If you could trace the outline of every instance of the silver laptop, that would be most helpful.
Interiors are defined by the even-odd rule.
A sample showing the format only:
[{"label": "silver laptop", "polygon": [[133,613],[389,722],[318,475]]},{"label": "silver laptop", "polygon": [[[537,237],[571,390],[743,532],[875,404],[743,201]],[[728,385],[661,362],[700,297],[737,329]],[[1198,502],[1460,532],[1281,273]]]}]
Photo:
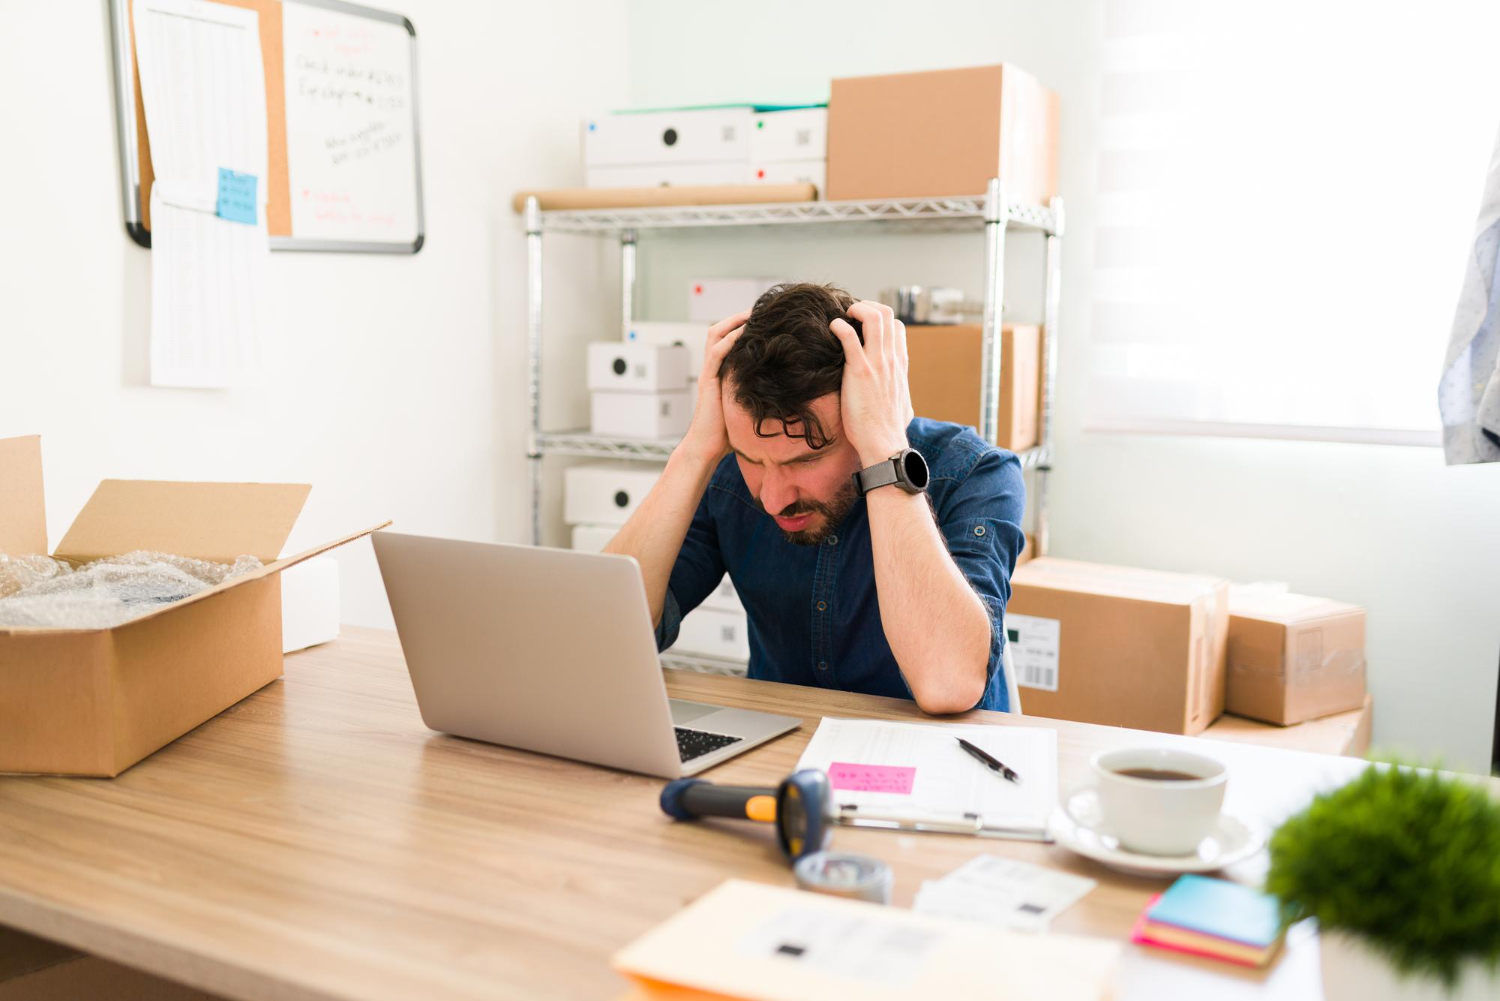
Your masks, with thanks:
[{"label": "silver laptop", "polygon": [[533,547],[455,541],[379,531],[372,538],[422,717],[434,731],[665,778],[695,774],[799,726],[798,718],[668,699],[639,567],[632,557]]}]

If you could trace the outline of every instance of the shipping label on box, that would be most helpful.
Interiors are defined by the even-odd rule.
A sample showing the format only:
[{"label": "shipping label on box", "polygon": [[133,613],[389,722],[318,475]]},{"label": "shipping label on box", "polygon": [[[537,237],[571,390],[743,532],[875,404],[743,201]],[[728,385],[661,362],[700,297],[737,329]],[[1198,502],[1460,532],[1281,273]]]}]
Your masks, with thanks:
[{"label": "shipping label on box", "polygon": [[592,342],[588,347],[587,380],[589,390],[653,392],[685,390],[689,382],[690,351],[684,346],[658,345],[627,341]]},{"label": "shipping label on box", "polygon": [[743,164],[749,161],[749,140],[754,112],[749,106],[640,113],[603,114],[586,118],[583,123],[584,165],[588,167],[638,164],[736,162]]},{"label": "shipping label on box", "polygon": [[689,319],[696,322],[711,324],[744,310],[750,309],[762,293],[775,284],[775,280],[768,278],[703,278],[690,281],[688,288],[688,309]]},{"label": "shipping label on box", "polygon": [[1060,660],[1061,620],[1006,612],[1004,623],[1019,685],[1054,692],[1058,690]]},{"label": "shipping label on box", "polygon": [[750,165],[738,162],[718,162],[714,163],[680,163],[642,164],[611,166],[593,166],[585,168],[585,187],[593,189],[735,185],[748,183],[751,175]]},{"label": "shipping label on box", "polygon": [[564,521],[571,525],[588,524],[618,526],[624,524],[660,477],[661,468],[621,462],[580,463],[564,472]]},{"label": "shipping label on box", "polygon": [[689,354],[688,363],[688,377],[690,381],[696,381],[703,367],[707,336],[707,325],[697,322],[673,322],[633,321],[626,326],[624,341],[658,345],[679,345],[687,348]]},{"label": "shipping label on box", "polygon": [[689,429],[694,407],[693,394],[687,390],[647,392],[610,392],[595,390],[591,395],[591,431],[594,435],[647,440],[667,440],[679,438]]},{"label": "shipping label on box", "polygon": [[828,108],[821,107],[765,112],[754,115],[749,147],[749,158],[756,162],[823,160],[827,157],[827,134]]}]

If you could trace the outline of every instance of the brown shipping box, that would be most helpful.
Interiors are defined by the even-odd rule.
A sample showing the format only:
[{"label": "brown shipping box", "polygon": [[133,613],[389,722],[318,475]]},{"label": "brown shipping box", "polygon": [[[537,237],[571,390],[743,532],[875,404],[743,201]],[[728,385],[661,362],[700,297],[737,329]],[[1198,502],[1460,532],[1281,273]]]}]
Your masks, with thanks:
[{"label": "brown shipping box", "polygon": [[[1023,69],[1007,64],[945,70],[836,79],[831,83],[827,128],[827,199],[905,198],[984,194],[991,177],[1002,179],[1006,200],[1044,204],[1057,193],[1057,153],[1059,106],[1057,97]],[[872,148],[886,152],[871,156]]]},{"label": "brown shipping box", "polygon": [[[982,326],[974,324],[907,326],[910,391],[915,415],[978,427],[982,364]],[[1039,397],[1042,331],[1038,326],[1002,325],[1000,345],[1001,371],[996,445],[1017,452],[1036,446],[1039,439]]]},{"label": "brown shipping box", "polygon": [[[111,777],[279,677],[282,672],[280,570],[376,530],[368,529],[286,558],[277,558],[310,490],[308,485],[103,480],[52,554],[75,564],[141,549],[228,563],[245,554],[257,556],[266,566],[109,629],[0,627],[0,773],[36,773]],[[0,554],[46,554],[47,540],[39,437],[0,439]]]},{"label": "brown shipping box", "polygon": [[1015,570],[1005,621],[1026,714],[1181,734],[1198,734],[1223,712],[1229,582],[1219,578],[1104,565],[1040,556]]},{"label": "brown shipping box", "polygon": [[1358,606],[1304,595],[1261,592],[1244,588],[1230,588],[1226,712],[1284,725],[1360,708],[1366,695],[1365,611]]}]

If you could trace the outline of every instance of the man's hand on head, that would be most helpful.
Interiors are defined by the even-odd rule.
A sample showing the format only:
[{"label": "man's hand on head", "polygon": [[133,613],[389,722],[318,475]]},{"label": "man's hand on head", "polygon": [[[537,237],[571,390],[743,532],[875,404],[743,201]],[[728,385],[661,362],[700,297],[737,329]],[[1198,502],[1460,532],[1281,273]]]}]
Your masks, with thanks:
[{"label": "man's hand on head", "polygon": [[905,327],[889,306],[871,301],[858,301],[846,311],[862,325],[863,343],[851,324],[839,317],[830,322],[830,329],[843,345],[845,361],[840,400],[843,432],[855,448],[865,468],[891,458],[908,446],[906,429],[913,416],[908,379],[908,360]]},{"label": "man's hand on head", "polygon": [[742,331],[751,311],[745,310],[719,321],[708,329],[703,367],[698,378],[698,396],[692,421],[682,445],[704,460],[717,460],[730,451],[722,405],[719,371],[724,359]]}]

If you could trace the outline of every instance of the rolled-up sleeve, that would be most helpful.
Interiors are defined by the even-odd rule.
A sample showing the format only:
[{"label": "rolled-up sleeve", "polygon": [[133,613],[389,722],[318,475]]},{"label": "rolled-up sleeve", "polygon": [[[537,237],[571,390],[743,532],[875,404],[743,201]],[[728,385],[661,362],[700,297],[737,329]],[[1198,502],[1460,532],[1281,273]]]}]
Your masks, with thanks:
[{"label": "rolled-up sleeve", "polygon": [[677,640],[681,619],[696,607],[717,587],[725,572],[716,525],[708,503],[711,492],[706,492],[695,513],[669,578],[661,619],[656,628],[656,639],[659,652],[667,649]]},{"label": "rolled-up sleeve", "polygon": [[985,695],[981,701],[982,707],[1009,711],[1008,693],[1003,683],[997,683],[1005,639],[1004,614],[1011,591],[1011,576],[1025,541],[1021,526],[1025,505],[1025,486],[1019,459],[1012,453],[991,449],[981,454],[970,470],[944,497],[935,514],[951,557],[982,602],[990,619],[991,635]]}]

